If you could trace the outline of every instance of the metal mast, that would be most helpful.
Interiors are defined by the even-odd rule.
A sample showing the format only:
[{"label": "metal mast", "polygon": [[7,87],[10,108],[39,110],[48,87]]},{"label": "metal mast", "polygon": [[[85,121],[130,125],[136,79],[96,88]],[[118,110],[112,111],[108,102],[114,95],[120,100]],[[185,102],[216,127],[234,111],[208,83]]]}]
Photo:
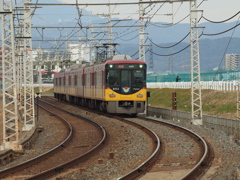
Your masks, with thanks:
[{"label": "metal mast", "polygon": [[149,48],[150,55],[149,56],[149,69],[152,73],[154,71],[153,66],[153,52],[152,54],[153,50],[153,46],[152,43],[150,43]]},{"label": "metal mast", "polygon": [[113,56],[113,52],[112,39],[112,16],[111,9],[110,0],[108,1],[109,3],[109,8],[108,23],[108,32],[109,46],[109,52],[108,53],[109,57]]},{"label": "metal mast", "polygon": [[[34,104],[34,97],[33,78],[33,68],[32,49],[32,40],[31,21],[31,10],[29,5],[25,4],[24,19],[24,33],[25,57],[24,55],[25,62],[24,67],[25,65],[24,72],[24,84],[25,94],[24,92],[25,98],[25,116],[24,127],[22,127],[26,130],[29,130],[35,127]],[[30,0],[26,0],[25,3],[30,3]]]},{"label": "metal mast", "polygon": [[199,12],[197,9],[197,0],[194,0],[190,2],[190,30],[191,58],[191,96],[192,112],[191,110],[192,118],[192,123],[194,124],[198,124],[202,125],[202,105],[201,92],[200,73],[200,65],[199,48],[198,29],[199,31],[198,22],[197,13]]},{"label": "metal mast", "polygon": [[23,120],[23,125],[22,130],[27,131],[31,129],[31,128],[35,126],[34,117],[34,101],[33,78],[33,71],[32,54],[32,50],[31,27],[31,12],[30,7],[25,3],[30,3],[30,0],[22,0],[14,9],[17,18],[17,22],[14,27],[15,27],[16,56],[17,64],[16,62],[17,68],[17,93],[19,102],[19,115],[21,116],[21,120]]},{"label": "metal mast", "polygon": [[15,55],[14,36],[13,13],[12,0],[2,0],[1,12],[2,16],[2,89],[3,95],[2,99],[3,103],[3,143],[0,149],[22,149],[19,145],[18,121],[17,97],[16,78],[16,59]]},{"label": "metal mast", "polygon": [[140,3],[144,1],[140,0],[139,1],[139,26],[140,24],[139,33],[139,59],[140,61],[144,61],[145,63],[145,49],[144,42],[145,44],[144,40],[145,42],[144,29],[144,8],[142,3]]}]

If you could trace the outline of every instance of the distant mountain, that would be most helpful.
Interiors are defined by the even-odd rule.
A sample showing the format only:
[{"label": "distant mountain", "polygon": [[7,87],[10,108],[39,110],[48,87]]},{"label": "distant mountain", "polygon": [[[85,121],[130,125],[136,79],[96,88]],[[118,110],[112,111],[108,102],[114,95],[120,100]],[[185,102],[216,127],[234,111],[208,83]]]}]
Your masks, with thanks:
[{"label": "distant mountain", "polygon": [[[225,63],[225,54],[240,54],[240,38],[230,38],[224,37],[226,38],[212,39],[201,39],[199,44],[200,54],[200,64],[201,70],[212,70],[217,67],[224,67]],[[172,56],[158,56],[161,55],[166,55],[175,53],[183,49],[190,44],[184,42],[172,48],[168,49],[160,48],[153,44],[153,58],[154,65],[153,72],[165,72],[173,70],[174,72],[185,71],[190,71],[190,47],[189,47],[183,51]],[[118,48],[119,52],[125,54],[134,55],[138,50],[138,46],[134,44],[130,45],[131,44],[126,44]],[[156,45],[167,47],[165,46],[170,46],[174,43],[162,43]],[[146,57],[146,61],[149,62],[150,52],[147,52]],[[132,58],[138,58],[138,54],[137,54]],[[145,49],[148,51],[148,48]]]},{"label": "distant mountain", "polygon": [[[71,41],[73,40],[86,39],[86,34],[88,34],[88,38],[91,38],[92,28],[86,29],[81,27],[92,26],[107,26],[108,21],[107,18],[97,17],[83,9],[83,15],[91,15],[91,18],[87,16],[77,17],[72,17],[71,13],[63,15],[65,16],[51,14],[52,7],[48,8],[44,8],[44,11],[40,14],[33,16],[33,26],[39,26],[40,28],[36,29],[32,29],[32,34],[33,40],[41,40],[39,41],[33,41],[33,48],[41,47],[44,48],[56,47],[65,48],[67,43],[79,43],[79,41]],[[190,61],[190,48],[187,49],[173,56],[165,56],[180,51],[189,45],[190,39],[189,35],[186,37],[190,30],[189,24],[178,24],[170,26],[166,26],[164,22],[152,22],[146,25],[146,38],[152,39],[146,41],[146,45],[149,45],[152,43],[153,47],[154,71],[159,72],[165,72],[173,69],[173,71],[183,71],[189,69]],[[224,66],[225,53],[235,53],[240,54],[240,26],[237,27],[229,32],[218,35],[214,35],[227,30],[235,26],[238,22],[231,22],[218,24],[208,23],[203,23],[199,24],[199,27],[206,27],[199,30],[199,35],[203,32],[204,33],[212,36],[202,35],[200,38],[200,52],[201,70],[210,70],[219,66]],[[114,42],[120,44],[117,48],[118,52],[123,54],[134,55],[133,58],[138,58],[138,27],[132,27],[138,25],[137,20],[121,21],[118,19],[114,19],[113,24],[115,26],[130,26],[123,28],[113,28],[114,36]],[[108,39],[108,28],[94,28],[94,39]],[[72,8],[72,11],[76,11],[76,7],[69,7],[62,6],[61,12],[72,12],[68,8]],[[180,40],[182,42],[171,48],[161,48],[157,46],[171,46],[179,42]],[[47,16],[47,22],[44,22],[41,16]],[[146,56],[146,60],[149,60],[150,53],[148,51]],[[63,27],[75,27],[74,29],[66,28],[60,28]],[[49,27],[60,27],[53,29]],[[87,41],[81,41],[81,43],[85,43]],[[148,50],[148,46],[146,46],[146,52]],[[57,40],[55,41],[49,41],[47,40]]]}]

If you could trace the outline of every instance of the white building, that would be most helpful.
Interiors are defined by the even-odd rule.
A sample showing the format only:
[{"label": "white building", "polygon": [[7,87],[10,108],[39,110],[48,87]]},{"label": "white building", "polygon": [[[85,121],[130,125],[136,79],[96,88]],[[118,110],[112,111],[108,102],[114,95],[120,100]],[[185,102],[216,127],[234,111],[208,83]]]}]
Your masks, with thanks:
[{"label": "white building", "polygon": [[240,67],[240,54],[226,54],[225,57],[225,65],[226,69],[230,70],[234,70],[238,67]]},{"label": "white building", "polygon": [[68,44],[67,50],[69,51],[70,55],[71,61],[76,61],[77,64],[81,64],[83,61],[88,62],[90,62],[90,47],[86,44]]}]

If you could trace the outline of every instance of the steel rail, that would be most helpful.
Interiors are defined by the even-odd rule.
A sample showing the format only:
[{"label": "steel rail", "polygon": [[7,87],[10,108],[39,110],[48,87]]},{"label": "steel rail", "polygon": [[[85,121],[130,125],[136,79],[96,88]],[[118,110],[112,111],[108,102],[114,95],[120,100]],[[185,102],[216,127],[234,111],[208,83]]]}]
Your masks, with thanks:
[{"label": "steel rail", "polygon": [[[148,157],[149,158],[142,163],[142,164],[135,168],[131,171],[121,177],[117,178],[120,180],[127,179],[134,179],[140,176],[146,172],[150,169],[152,164],[158,159],[160,153],[161,147],[161,143],[159,138],[156,133],[149,129],[137,123],[132,122],[126,119],[116,116],[106,113],[101,112],[101,114],[109,117],[117,119],[124,122],[132,125],[139,128],[140,130],[144,131],[150,136],[154,139],[155,144],[155,148],[152,154]],[[93,110],[83,107],[80,108],[82,108],[90,112],[95,112],[97,111]],[[71,105],[78,107],[79,109],[79,106],[73,104]]]},{"label": "steel rail", "polygon": [[[214,157],[214,153],[210,151],[210,145],[202,138],[196,133],[188,129],[174,124],[159,120],[153,119],[152,119],[149,117],[144,117],[142,116],[137,118],[142,118],[157,122],[166,124],[175,128],[177,128],[181,131],[183,131],[193,137],[201,146],[203,151],[202,156],[196,165],[186,174],[180,179],[185,180],[190,180],[194,179],[202,174],[204,168],[208,166],[211,162],[213,157]],[[135,169],[127,174],[119,178],[119,180],[126,179],[135,179],[133,178],[132,178],[132,174],[137,173],[138,173],[138,176],[140,176],[140,171],[142,171],[142,170],[139,165],[139,167]],[[147,127],[141,127],[144,129]],[[101,114],[105,114],[105,115],[107,114],[103,113]],[[127,120],[123,119],[126,121],[129,121]],[[143,166],[144,168],[144,164],[143,162]],[[147,161],[146,164],[148,164]]]},{"label": "steel rail", "polygon": [[[79,162],[80,159],[88,158],[87,157],[97,151],[106,140],[106,132],[104,128],[102,126],[95,122],[79,115],[74,114],[62,109],[55,106],[55,107],[64,111],[72,115],[72,116],[76,116],[82,118],[82,119],[91,123],[98,127],[101,130],[103,137],[99,143],[90,150],[82,155],[76,158],[71,161],[69,161],[51,169],[45,171],[41,173],[28,178],[26,179],[32,179],[36,180],[39,179],[41,180],[59,173],[60,172]],[[24,162],[10,168],[5,169],[1,171],[0,172],[0,178],[2,178],[8,176],[11,172],[15,172],[21,170],[22,170],[22,168],[30,166],[39,162],[39,158],[44,158],[49,156],[58,151],[66,145],[70,140],[73,134],[73,129],[70,123],[69,123],[64,119],[58,116],[65,124],[69,125],[67,129],[71,132],[70,133],[66,139],[61,143],[57,146],[50,150],[36,157]],[[57,115],[41,105],[39,106],[52,114],[57,116]],[[47,104],[51,105],[50,103]],[[43,102],[46,103],[48,102]]]},{"label": "steel rail", "polygon": [[118,178],[118,180],[130,179],[134,179],[138,177],[144,173],[149,169],[150,169],[152,164],[158,159],[158,155],[160,154],[161,143],[159,138],[156,133],[149,129],[137,123],[132,122],[125,119],[121,119],[121,120],[126,122],[135,126],[137,126],[142,130],[146,131],[149,135],[155,139],[156,147],[153,153],[149,156],[147,160],[146,160],[140,165],[126,174]]},{"label": "steel rail", "polygon": [[[196,177],[201,175],[203,171],[202,169],[207,166],[207,165],[211,163],[211,158],[213,158],[212,154],[211,154],[212,152],[210,151],[208,143],[200,136],[196,133],[184,127],[179,126],[171,123],[159,120],[153,119],[146,117],[144,117],[146,119],[157,122],[163,123],[173,127],[177,128],[181,130],[183,130],[193,137],[193,138],[197,140],[199,144],[201,144],[203,151],[201,159],[198,162],[190,171],[181,178],[181,180],[189,180],[196,179]],[[141,117],[139,118],[143,118],[143,117]]]},{"label": "steel rail", "polygon": [[80,115],[75,114],[51,104],[51,103],[41,100],[43,102],[50,105],[62,110],[63,111],[68,113],[72,115],[73,116],[79,117],[84,120],[90,122],[96,126],[100,129],[102,133],[102,137],[101,141],[90,150],[89,151],[74,159],[60,165],[51,169],[45,171],[41,173],[35,175],[29,178],[26,179],[30,180],[41,180],[47,178],[48,178],[65,170],[80,162],[82,160],[84,160],[88,158],[88,156],[93,155],[96,151],[100,149],[103,144],[105,143],[107,136],[107,134],[104,128],[99,124],[91,120]]},{"label": "steel rail", "polygon": [[[12,167],[6,169],[0,170],[0,178],[2,178],[4,177],[13,171],[15,172],[21,170],[22,170],[22,168],[35,164],[38,159],[46,156],[46,157],[52,154],[57,152],[58,151],[65,145],[70,141],[73,134],[73,129],[70,123],[69,123],[64,119],[60,117],[59,117],[62,122],[66,125],[69,132],[68,136],[58,145],[50,150],[36,157],[24,162]],[[40,105],[40,107],[53,114],[55,113],[53,113]]]}]

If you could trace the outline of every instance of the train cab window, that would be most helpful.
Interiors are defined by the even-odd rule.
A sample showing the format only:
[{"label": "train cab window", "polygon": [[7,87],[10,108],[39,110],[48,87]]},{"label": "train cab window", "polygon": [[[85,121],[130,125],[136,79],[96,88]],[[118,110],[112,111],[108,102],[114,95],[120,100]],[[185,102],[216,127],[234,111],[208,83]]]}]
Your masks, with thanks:
[{"label": "train cab window", "polygon": [[139,86],[143,86],[141,85],[145,86],[146,81],[145,76],[145,71],[143,70],[134,70],[133,73],[133,85]]},{"label": "train cab window", "polygon": [[131,86],[131,70],[122,70],[121,73],[121,86],[128,86],[126,87]]},{"label": "train cab window", "polygon": [[120,85],[120,71],[118,70],[108,70],[107,73],[106,80],[106,84],[110,86],[116,86]]}]

